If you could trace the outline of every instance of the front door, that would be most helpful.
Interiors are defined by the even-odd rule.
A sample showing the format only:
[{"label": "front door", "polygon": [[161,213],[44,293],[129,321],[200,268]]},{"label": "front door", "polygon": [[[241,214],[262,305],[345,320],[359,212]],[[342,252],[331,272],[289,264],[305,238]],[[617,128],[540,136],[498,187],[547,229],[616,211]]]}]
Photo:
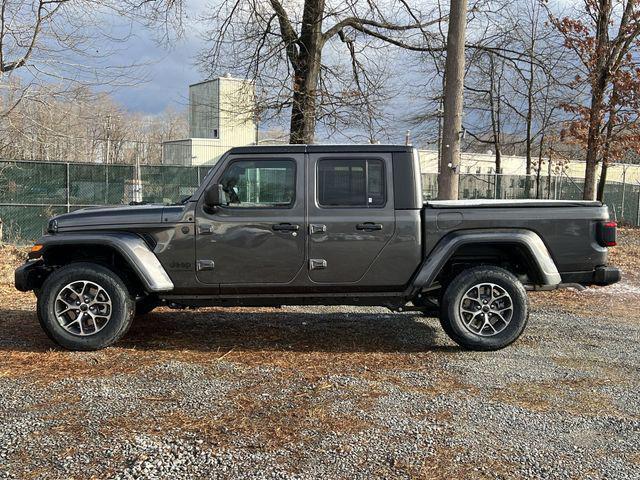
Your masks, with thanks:
[{"label": "front door", "polygon": [[205,210],[202,197],[197,206],[196,253],[197,277],[199,281],[210,284],[230,285],[253,284],[288,284],[305,265],[305,246],[306,238],[304,180],[304,154],[290,155],[281,156],[253,155],[233,155],[227,158],[212,178],[212,184],[222,184],[228,203],[209,212]]},{"label": "front door", "polygon": [[357,285],[394,235],[395,225],[395,214],[391,192],[392,178],[391,154],[319,154],[309,154],[308,170],[310,175],[308,206],[309,236],[309,276],[312,282],[327,284],[350,284]]}]

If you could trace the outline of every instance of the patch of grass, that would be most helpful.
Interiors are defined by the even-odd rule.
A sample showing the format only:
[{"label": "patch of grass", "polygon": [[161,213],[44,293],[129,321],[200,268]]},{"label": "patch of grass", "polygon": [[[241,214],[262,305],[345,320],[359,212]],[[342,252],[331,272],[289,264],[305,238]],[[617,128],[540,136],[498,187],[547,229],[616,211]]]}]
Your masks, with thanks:
[{"label": "patch of grass", "polygon": [[597,391],[597,388],[605,384],[605,381],[585,378],[555,381],[513,383],[504,388],[494,390],[491,397],[497,401],[514,405],[533,411],[541,412],[560,411],[575,415],[599,416],[603,415],[622,416],[621,412],[616,408],[608,395]]}]

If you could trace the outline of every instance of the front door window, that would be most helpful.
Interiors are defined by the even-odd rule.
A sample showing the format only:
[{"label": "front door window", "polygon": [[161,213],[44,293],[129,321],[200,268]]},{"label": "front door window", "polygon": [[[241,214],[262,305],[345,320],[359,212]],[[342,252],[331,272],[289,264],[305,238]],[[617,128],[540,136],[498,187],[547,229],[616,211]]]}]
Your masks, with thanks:
[{"label": "front door window", "polygon": [[226,194],[229,207],[242,208],[288,208],[293,205],[295,198],[295,183],[296,175],[295,162],[288,160],[262,160],[258,161],[242,160],[233,162],[227,167],[220,181]]}]

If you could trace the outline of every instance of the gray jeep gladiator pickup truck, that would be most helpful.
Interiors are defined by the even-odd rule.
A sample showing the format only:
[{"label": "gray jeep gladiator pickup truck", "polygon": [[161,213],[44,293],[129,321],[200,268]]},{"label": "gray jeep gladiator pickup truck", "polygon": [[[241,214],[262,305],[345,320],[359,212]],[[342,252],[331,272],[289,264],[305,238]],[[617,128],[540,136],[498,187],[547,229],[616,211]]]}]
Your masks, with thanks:
[{"label": "gray jeep gladiator pickup truck", "polygon": [[48,232],[32,249],[27,262],[15,272],[16,289],[36,292],[38,320],[50,338],[66,349],[91,350],[106,347],[124,336],[135,315],[145,314],[161,304],[176,308],[209,306],[352,305],[383,306],[395,311],[412,310],[439,317],[445,332],[457,343],[469,349],[490,350],[506,347],[520,336],[528,320],[527,290],[614,284],[621,277],[617,268],[607,266],[607,247],[616,244],[616,224],[609,221],[608,208],[597,201],[423,201],[417,150],[406,146],[371,145],[361,146],[285,145],[234,148],[225,154],[210,171],[196,192],[178,205],[143,205],[85,209],[58,216],[49,221]]}]

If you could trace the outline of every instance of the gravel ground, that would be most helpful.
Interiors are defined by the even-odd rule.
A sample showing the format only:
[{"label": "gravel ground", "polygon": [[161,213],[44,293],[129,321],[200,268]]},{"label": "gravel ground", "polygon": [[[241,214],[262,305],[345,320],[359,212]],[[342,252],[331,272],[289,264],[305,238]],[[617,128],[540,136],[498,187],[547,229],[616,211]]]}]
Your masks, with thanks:
[{"label": "gravel ground", "polygon": [[32,312],[13,312],[1,321],[3,330],[12,334],[0,339],[0,475],[9,478],[415,478],[420,477],[535,478],[640,478],[640,357],[638,347],[640,327],[604,318],[589,318],[537,308],[522,339],[510,348],[490,354],[460,351],[441,333],[436,320],[369,309],[340,313],[292,308],[285,311],[188,313],[160,312],[138,321],[122,345],[95,353],[56,352],[35,326]]},{"label": "gravel ground", "polygon": [[[31,295],[15,296],[9,288],[0,291],[0,478],[230,478],[329,479],[410,478],[596,478],[623,479],[640,478],[640,324],[636,315],[640,302],[633,274],[623,287],[596,289],[579,294],[563,292],[560,296],[533,295],[533,311],[528,328],[517,343],[499,352],[479,353],[459,350],[441,331],[437,320],[367,308],[208,309],[199,313],[163,310],[137,320],[126,338],[115,347],[91,354],[56,350],[37,326]],[[601,308],[615,298],[627,308],[625,315],[612,308]]]}]

